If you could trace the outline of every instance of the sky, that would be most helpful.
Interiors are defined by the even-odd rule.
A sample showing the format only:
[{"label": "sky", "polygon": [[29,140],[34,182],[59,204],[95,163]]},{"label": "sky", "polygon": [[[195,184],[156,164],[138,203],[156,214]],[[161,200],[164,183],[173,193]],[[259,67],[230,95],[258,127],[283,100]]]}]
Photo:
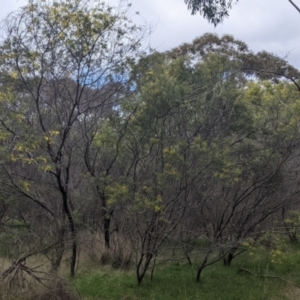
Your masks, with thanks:
[{"label": "sky", "polygon": [[[131,0],[132,6],[132,12],[138,11],[140,14],[134,17],[135,22],[140,23],[146,23],[154,28],[149,40],[151,47],[159,51],[163,51],[171,49],[178,46],[183,43],[190,43],[197,37],[209,32],[219,34],[217,35],[229,34],[246,43],[252,51],[256,52],[265,50],[288,60],[291,64],[300,69],[300,13],[292,6],[288,0],[240,0],[231,10],[229,18],[225,19],[224,22],[216,27],[210,24],[198,14],[192,16],[183,0]],[[0,0],[0,18],[1,20],[10,12],[25,4],[27,0]],[[113,3],[118,0],[106,0],[106,2]],[[300,0],[293,1],[300,7]]]}]

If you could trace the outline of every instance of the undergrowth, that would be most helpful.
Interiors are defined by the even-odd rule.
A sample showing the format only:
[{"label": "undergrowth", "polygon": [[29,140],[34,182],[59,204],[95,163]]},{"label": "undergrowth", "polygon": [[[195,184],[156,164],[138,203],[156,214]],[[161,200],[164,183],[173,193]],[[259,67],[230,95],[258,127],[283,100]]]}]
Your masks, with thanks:
[{"label": "undergrowth", "polygon": [[230,267],[226,267],[220,262],[213,265],[204,270],[201,279],[201,283],[195,283],[196,270],[191,266],[183,262],[170,263],[158,267],[151,281],[149,274],[141,286],[137,285],[134,271],[125,271],[115,270],[108,266],[95,268],[90,267],[82,269],[74,281],[76,287],[84,299],[122,300],[129,299],[138,300],[147,299],[160,300],[177,299],[194,300],[198,299],[213,300],[277,300],[293,300],[300,299],[300,266],[299,245],[292,245],[281,241],[275,245],[277,246],[267,250],[263,247],[253,247],[235,259]]},{"label": "undergrowth", "polygon": [[[46,284],[51,288],[45,289],[37,284],[28,287],[27,292],[19,293],[15,288],[13,294],[4,293],[0,286],[0,300],[18,299],[56,299],[111,300],[151,300],[169,300],[173,299],[196,300],[294,300],[300,299],[300,244],[293,245],[282,239],[277,239],[269,248],[264,243],[252,244],[247,242],[243,245],[247,250],[233,260],[231,266],[224,266],[221,261],[204,269],[200,283],[196,283],[196,274],[197,264],[189,265],[185,260],[171,261],[166,261],[157,264],[153,278],[151,278],[151,269],[140,287],[138,286],[135,274],[133,262],[125,268],[122,262],[117,269],[113,258],[104,261],[101,256],[87,255],[82,254],[75,278],[66,280],[57,277]],[[168,258],[170,253],[166,250],[164,253]],[[68,275],[66,270],[61,275]],[[128,258],[122,258],[127,262]]]}]

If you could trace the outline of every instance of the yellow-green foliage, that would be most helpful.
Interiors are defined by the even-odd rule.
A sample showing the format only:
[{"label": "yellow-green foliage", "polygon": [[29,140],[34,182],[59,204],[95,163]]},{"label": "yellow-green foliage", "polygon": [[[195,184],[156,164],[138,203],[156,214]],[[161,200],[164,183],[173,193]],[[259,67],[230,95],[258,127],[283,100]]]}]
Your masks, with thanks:
[{"label": "yellow-green foliage", "polygon": [[129,189],[127,185],[116,182],[115,183],[111,183],[111,184],[105,187],[105,192],[108,198],[107,202],[108,206],[111,206],[117,203],[122,201],[124,202],[128,199],[130,195],[129,193]]},{"label": "yellow-green foliage", "polygon": [[135,197],[134,209],[146,209],[156,213],[162,212],[161,211],[163,207],[163,200],[161,195],[153,195],[153,191],[148,187],[145,186],[142,188],[145,193],[136,194]]},{"label": "yellow-green foliage", "polygon": [[[248,119],[252,124],[252,128],[258,132],[262,132],[265,134],[269,134],[278,135],[288,141],[294,138],[295,132],[298,128],[298,123],[299,115],[297,112],[300,108],[300,101],[299,92],[296,90],[294,85],[286,82],[282,82],[277,84],[266,81],[262,82],[252,82],[248,83],[246,88],[236,103],[243,106],[248,115]],[[249,119],[250,115],[251,122]]]}]

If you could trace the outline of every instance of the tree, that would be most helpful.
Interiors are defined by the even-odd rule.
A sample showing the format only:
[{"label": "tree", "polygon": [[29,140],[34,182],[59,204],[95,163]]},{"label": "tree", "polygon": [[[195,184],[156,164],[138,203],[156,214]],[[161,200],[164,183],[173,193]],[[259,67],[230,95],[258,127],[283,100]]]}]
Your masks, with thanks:
[{"label": "tree", "polygon": [[[192,12],[192,14],[196,14],[198,12],[206,19],[210,22],[216,26],[224,20],[224,18],[228,17],[229,15],[229,11],[232,7],[232,3],[236,3],[240,0],[188,0],[184,0],[188,7]],[[292,0],[288,0],[299,13],[300,13],[300,9]]]},{"label": "tree", "polygon": [[206,59],[213,53],[223,55],[231,59],[234,64],[234,68],[232,68],[232,72],[236,72],[236,76],[240,76],[241,81],[246,82],[251,77],[255,77],[262,80],[268,80],[277,81],[283,78],[287,78],[291,79],[300,77],[299,70],[289,64],[286,60],[265,51],[261,51],[254,54],[244,42],[236,39],[232,36],[227,34],[220,37],[215,34],[207,33],[193,40],[193,43],[186,43],[181,45],[166,52],[166,53],[172,60],[185,55],[196,63],[200,63],[201,61]]},{"label": "tree", "polygon": [[74,200],[79,193],[75,191],[77,176],[75,169],[78,163],[79,141],[96,125],[89,122],[81,136],[77,130],[82,121],[90,118],[105,106],[112,106],[111,98],[118,93],[118,86],[126,80],[128,64],[139,55],[140,42],[144,31],[135,25],[128,19],[126,10],[117,10],[102,3],[94,4],[84,1],[72,0],[47,2],[38,0],[29,2],[27,6],[12,14],[5,21],[6,34],[1,44],[1,57],[2,95],[5,100],[2,104],[1,126],[8,139],[12,141],[12,146],[6,150],[7,159],[2,163],[2,167],[10,182],[10,187],[46,211],[57,224],[59,234],[57,234],[61,252],[55,265],[59,266],[64,250],[66,237],[69,231],[72,247],[70,274],[74,276],[77,253],[77,233]]},{"label": "tree", "polygon": [[[219,40],[216,36],[205,35],[190,45],[186,44],[165,53],[170,60],[183,59],[188,71],[185,78],[194,83],[187,97],[183,96],[182,101],[189,101],[189,107],[199,116],[195,123],[200,127],[196,134],[193,147],[199,146],[203,151],[194,156],[193,164],[188,168],[190,175],[197,170],[203,170],[200,178],[198,177],[195,184],[191,181],[191,200],[180,223],[181,233],[183,237],[182,243],[190,263],[192,259],[189,251],[190,245],[200,239],[206,239],[206,246],[192,250],[201,252],[198,268],[197,281],[205,267],[221,259],[229,266],[234,257],[240,253],[239,245],[250,236],[257,238],[261,235],[262,228],[268,229],[272,215],[277,213],[284,207],[294,202],[297,191],[289,188],[297,185],[296,181],[288,175],[295,172],[290,162],[297,159],[299,142],[297,124],[297,116],[294,112],[297,105],[298,93],[297,82],[290,83],[284,78],[299,74],[297,70],[288,65],[285,61],[267,53],[252,54],[244,43],[235,40],[228,35]],[[195,117],[191,114],[183,123],[189,134],[193,133],[191,120]],[[260,70],[251,70],[249,74],[246,66],[252,65],[266,66],[266,74]],[[155,73],[152,60],[148,66]],[[206,151],[202,148],[205,144]]]},{"label": "tree", "polygon": [[[248,85],[235,102],[233,107],[227,107],[231,112],[231,117],[223,122],[230,127],[223,141],[223,152],[218,149],[220,158],[219,167],[214,165],[215,173],[206,189],[194,187],[201,200],[197,205],[196,216],[199,238],[205,236],[208,244],[200,250],[207,254],[199,264],[197,281],[203,268],[222,258],[225,265],[230,265],[232,259],[244,250],[239,248],[240,243],[248,238],[257,239],[261,236],[262,231],[270,227],[273,215],[280,212],[282,208],[295,203],[295,197],[300,190],[296,188],[297,182],[293,175],[297,169],[297,164],[291,165],[292,161],[297,161],[299,144],[297,116],[293,107],[297,106],[298,92],[293,85],[289,83],[271,84],[267,82],[260,82]],[[217,250],[221,252],[220,256],[216,255]],[[195,237],[197,229],[193,228]]]},{"label": "tree", "polygon": [[[93,209],[93,219],[91,227],[94,230],[103,229],[103,234],[106,250],[110,250],[110,245],[111,225],[115,207],[114,203],[109,203],[109,195],[108,190],[113,181],[119,182],[120,177],[124,176],[125,169],[120,160],[121,152],[121,144],[127,132],[127,125],[131,116],[129,115],[127,120],[124,116],[121,122],[117,112],[106,113],[99,110],[99,114],[95,114],[84,120],[80,123],[80,128],[83,136],[82,147],[85,164],[88,171],[90,184],[95,192],[96,198],[95,205]],[[120,104],[119,99],[114,99],[114,105]],[[114,91],[115,96],[119,94]],[[125,94],[124,91],[120,93]]]},{"label": "tree", "polygon": [[[293,192],[283,193],[283,185],[287,189],[296,183],[287,175],[292,171],[286,164],[296,156],[299,141],[292,106],[298,96],[297,88],[284,79],[299,72],[282,59],[267,53],[253,54],[244,43],[225,35],[220,39],[213,35],[204,35],[190,45],[186,44],[165,53],[155,53],[140,60],[133,73],[134,84],[136,91],[134,98],[128,98],[121,109],[123,116],[133,112],[119,150],[130,163],[126,178],[122,179],[127,196],[123,195],[124,207],[129,213],[126,222],[131,229],[129,237],[132,241],[136,255],[137,277],[140,284],[165,241],[178,241],[183,247],[190,263],[197,262],[197,281],[205,267],[219,260],[229,265],[234,257],[239,254],[241,243],[251,236],[260,237],[262,228],[269,228],[271,217],[292,200]],[[279,71],[272,73],[246,69],[246,65],[264,65]],[[198,262],[189,251],[190,245],[204,239],[206,246],[193,248],[193,253],[201,252]],[[121,191],[121,186],[116,184],[111,190]]]},{"label": "tree", "polygon": [[122,122],[126,127],[126,131],[119,148],[121,154],[118,158],[123,164],[124,174],[118,183],[112,183],[109,187],[109,199],[111,203],[122,202],[124,211],[128,211],[126,217],[125,233],[132,246],[135,256],[137,280],[139,284],[143,281],[146,273],[158,254],[164,242],[171,237],[172,233],[179,223],[184,214],[185,208],[189,195],[188,182],[192,179],[188,177],[188,163],[184,158],[184,154],[190,147],[190,143],[186,144],[184,132],[180,131],[182,125],[184,130],[184,124],[188,116],[185,112],[186,104],[180,102],[181,97],[189,92],[189,71],[185,68],[183,59],[171,62],[163,56],[158,54],[140,61],[133,73],[136,89],[135,98],[128,97],[121,108],[122,114],[129,122]]}]

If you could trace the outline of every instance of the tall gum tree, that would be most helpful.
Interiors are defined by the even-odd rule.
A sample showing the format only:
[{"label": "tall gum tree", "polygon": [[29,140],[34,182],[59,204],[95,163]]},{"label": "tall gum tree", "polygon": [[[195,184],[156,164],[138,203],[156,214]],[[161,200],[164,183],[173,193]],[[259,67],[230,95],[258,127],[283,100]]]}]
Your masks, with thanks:
[{"label": "tall gum tree", "polygon": [[[156,159],[165,167],[172,156],[177,157],[171,162],[172,169],[180,174],[179,178],[186,180],[189,192],[185,216],[179,222],[182,235],[190,231],[196,240],[205,238],[209,246],[198,249],[202,255],[198,264],[197,281],[199,281],[202,269],[222,258],[227,266],[240,251],[239,245],[251,235],[256,238],[261,235],[261,228],[269,228],[271,216],[279,212],[282,208],[295,200],[296,190],[292,191],[287,187],[295,185],[295,181],[288,174],[295,171],[291,166],[291,161],[297,159],[299,144],[296,109],[299,97],[298,85],[284,79],[284,73],[267,73],[267,81],[261,81],[266,77],[262,72],[244,73],[242,66],[248,54],[255,63],[264,57],[263,61],[270,66],[272,61],[278,70],[285,70],[286,62],[266,53],[257,56],[250,52],[245,45],[227,36],[220,40],[213,35],[211,40],[204,36],[191,45],[182,45],[180,55],[176,50],[161,54],[155,54],[139,63],[149,68],[143,75],[139,74],[138,78],[142,81],[140,94],[143,110],[147,111],[139,125],[147,129],[156,133],[157,145],[162,144],[164,155]],[[164,197],[168,198],[166,191],[172,185],[176,191],[177,181],[175,179],[164,186]],[[155,115],[163,121],[164,127],[155,127],[160,122],[146,121]],[[180,170],[181,161],[190,162],[186,175]],[[178,93],[172,94],[172,82],[176,82]],[[299,72],[295,69],[288,67],[290,74]],[[167,138],[158,133],[168,130]],[[160,65],[164,65],[165,69],[158,68],[155,61]],[[192,174],[196,175],[195,180],[191,180]],[[183,153],[181,143],[186,147]],[[177,67],[182,60],[181,68]],[[169,122],[174,118],[175,122]],[[284,194],[284,190],[290,191]],[[146,138],[145,132],[142,136]]]}]

